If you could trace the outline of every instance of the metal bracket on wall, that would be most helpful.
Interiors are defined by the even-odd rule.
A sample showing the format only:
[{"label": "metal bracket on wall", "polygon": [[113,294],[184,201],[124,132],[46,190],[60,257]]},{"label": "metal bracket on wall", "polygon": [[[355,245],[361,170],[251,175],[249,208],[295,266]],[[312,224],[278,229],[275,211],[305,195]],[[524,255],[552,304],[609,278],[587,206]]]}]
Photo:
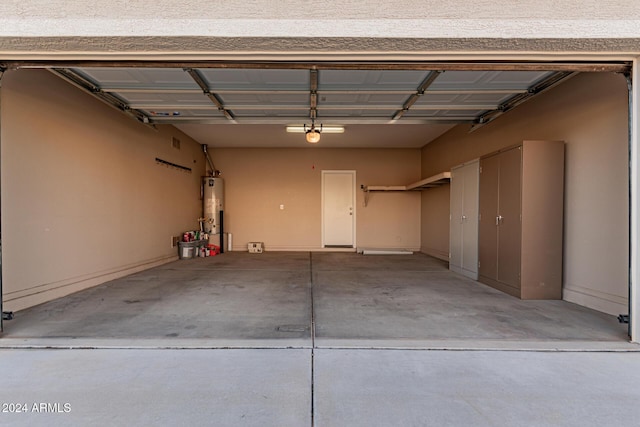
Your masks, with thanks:
[{"label": "metal bracket on wall", "polygon": [[174,163],[158,158],[155,158],[156,163],[162,165],[177,169],[178,170],[190,173],[193,172],[191,168]]},{"label": "metal bracket on wall", "polygon": [[363,190],[364,194],[364,207],[367,207],[369,200],[369,196],[371,192],[390,192],[388,191],[402,192],[407,191],[407,186],[371,186],[361,185],[361,189]]}]

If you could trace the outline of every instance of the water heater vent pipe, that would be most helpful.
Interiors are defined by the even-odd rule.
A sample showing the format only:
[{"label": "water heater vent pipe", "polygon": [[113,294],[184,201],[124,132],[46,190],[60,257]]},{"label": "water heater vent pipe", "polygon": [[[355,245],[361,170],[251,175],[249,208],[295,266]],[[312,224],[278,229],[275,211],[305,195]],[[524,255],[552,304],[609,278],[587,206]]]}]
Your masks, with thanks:
[{"label": "water heater vent pipe", "polygon": [[204,154],[208,164],[211,171],[211,175],[209,176],[215,177],[219,177],[221,173],[221,171],[217,170],[211,159],[207,150],[207,146],[208,145],[204,144],[202,146]]}]

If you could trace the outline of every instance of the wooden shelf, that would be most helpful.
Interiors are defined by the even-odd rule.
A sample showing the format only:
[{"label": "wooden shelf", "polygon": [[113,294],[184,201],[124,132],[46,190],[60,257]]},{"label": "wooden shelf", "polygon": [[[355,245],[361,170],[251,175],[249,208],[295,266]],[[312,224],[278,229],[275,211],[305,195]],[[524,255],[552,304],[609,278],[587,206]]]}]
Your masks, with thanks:
[{"label": "wooden shelf", "polygon": [[451,174],[450,172],[444,172],[411,184],[403,186],[363,186],[362,189],[365,192],[399,191],[417,191],[440,186],[450,182]]},{"label": "wooden shelf", "polygon": [[407,186],[364,186],[363,191],[368,192],[373,192],[392,191],[407,191]]},{"label": "wooden shelf", "polygon": [[407,190],[422,190],[437,187],[449,183],[451,178],[451,172],[443,172],[433,176],[409,185],[407,186]]},{"label": "wooden shelf", "polygon": [[368,197],[370,192],[389,192],[412,191],[420,191],[450,183],[451,173],[447,171],[407,185],[401,186],[362,186],[362,189],[365,193],[365,201],[364,206],[366,207],[368,203]]}]

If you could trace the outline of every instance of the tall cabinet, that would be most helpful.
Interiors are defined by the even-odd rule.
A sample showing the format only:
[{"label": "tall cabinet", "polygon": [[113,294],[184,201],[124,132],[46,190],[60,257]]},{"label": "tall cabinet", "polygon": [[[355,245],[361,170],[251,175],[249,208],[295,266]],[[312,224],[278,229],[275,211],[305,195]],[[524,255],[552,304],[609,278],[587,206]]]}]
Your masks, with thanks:
[{"label": "tall cabinet", "polygon": [[457,272],[475,280],[478,280],[478,230],[479,163],[477,159],[451,169],[450,198],[450,243],[449,266],[450,270]]},{"label": "tall cabinet", "polygon": [[525,141],[521,144],[480,158],[479,191],[478,267],[480,281],[502,291],[523,299],[562,299],[564,164],[564,143],[560,141]]}]

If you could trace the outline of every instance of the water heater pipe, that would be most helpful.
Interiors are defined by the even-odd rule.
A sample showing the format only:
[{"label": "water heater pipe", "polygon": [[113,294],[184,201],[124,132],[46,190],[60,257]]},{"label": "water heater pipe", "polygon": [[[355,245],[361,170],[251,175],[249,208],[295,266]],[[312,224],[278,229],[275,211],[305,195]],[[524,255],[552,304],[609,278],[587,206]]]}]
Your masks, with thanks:
[{"label": "water heater pipe", "polygon": [[221,254],[225,252],[224,247],[224,211],[220,209],[219,215],[219,219],[220,239],[220,252]]},{"label": "water heater pipe", "polygon": [[212,172],[211,176],[215,177],[219,177],[219,176],[221,172],[215,168],[215,166],[212,161],[208,153],[206,144],[203,144],[202,147],[205,157],[210,168]]}]

